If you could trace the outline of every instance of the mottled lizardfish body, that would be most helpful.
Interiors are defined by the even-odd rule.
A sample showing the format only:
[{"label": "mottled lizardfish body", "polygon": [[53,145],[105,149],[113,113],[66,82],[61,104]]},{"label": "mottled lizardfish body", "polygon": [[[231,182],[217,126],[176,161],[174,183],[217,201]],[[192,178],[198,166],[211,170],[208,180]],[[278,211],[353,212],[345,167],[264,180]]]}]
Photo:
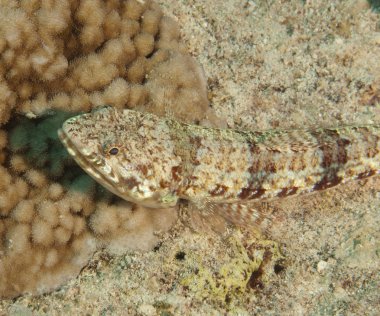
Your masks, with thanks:
[{"label": "mottled lizardfish body", "polygon": [[361,179],[378,173],[380,169],[380,125],[347,126],[336,128],[323,128],[304,130],[241,131],[237,130],[209,128],[181,123],[177,121],[131,110],[117,110],[110,107],[106,107],[91,113],[80,115],[67,120],[59,132],[60,139],[80,166],[98,182],[123,199],[151,208],[170,207],[176,205],[179,199],[217,203],[228,203],[282,197],[324,189],[352,179]]}]

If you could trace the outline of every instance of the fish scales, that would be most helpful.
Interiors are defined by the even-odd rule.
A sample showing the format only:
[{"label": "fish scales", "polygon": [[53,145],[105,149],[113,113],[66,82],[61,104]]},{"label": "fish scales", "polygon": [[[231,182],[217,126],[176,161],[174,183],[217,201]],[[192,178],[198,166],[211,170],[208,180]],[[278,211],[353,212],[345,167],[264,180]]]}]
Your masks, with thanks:
[{"label": "fish scales", "polygon": [[261,198],[270,198],[281,197],[328,188],[351,179],[364,178],[377,173],[380,168],[379,143],[380,130],[378,126],[346,126],[338,128],[303,130],[252,132],[233,130],[214,129],[182,124],[168,120],[167,123],[173,133],[171,139],[177,146],[178,150],[175,154],[180,156],[185,165],[185,171],[182,175],[182,182],[176,192],[181,198],[189,199],[206,198],[214,201],[229,202]]},{"label": "fish scales", "polygon": [[186,124],[170,119],[131,110],[118,110],[107,106],[92,113],[83,114],[66,121],[59,133],[60,139],[80,166],[102,185],[126,200],[154,208],[175,206],[180,198],[191,201],[204,201],[220,204],[264,199],[281,198],[297,194],[326,189],[348,180],[365,178],[378,173],[380,169],[380,125],[347,126],[332,128],[256,131],[243,131],[228,129],[219,129]]}]

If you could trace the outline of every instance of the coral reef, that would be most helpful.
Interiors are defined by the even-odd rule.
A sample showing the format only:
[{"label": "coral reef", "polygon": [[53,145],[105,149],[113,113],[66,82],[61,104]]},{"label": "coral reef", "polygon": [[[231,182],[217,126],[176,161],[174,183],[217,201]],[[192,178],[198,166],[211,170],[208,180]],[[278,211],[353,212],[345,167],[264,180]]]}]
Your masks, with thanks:
[{"label": "coral reef", "polygon": [[158,5],[151,1],[126,0],[28,1],[9,1],[0,1],[0,176],[2,180],[0,184],[0,297],[12,297],[25,292],[41,293],[57,286],[80,271],[98,247],[106,247],[115,254],[129,249],[151,249],[158,241],[156,232],[167,230],[177,218],[175,210],[159,210],[152,212],[120,201],[98,186],[75,165],[59,142],[56,133],[59,126],[68,117],[104,104],[120,108],[124,107],[142,109],[164,115],[168,113],[186,121],[201,121],[207,118],[208,108],[206,85],[202,69],[187,53],[185,47],[181,42],[179,28],[174,20],[164,15]]},{"label": "coral reef", "polygon": [[[86,111],[99,105],[108,104],[117,107],[126,107],[151,106],[159,112],[169,111],[175,113],[183,110],[183,105],[190,104],[192,108],[196,109],[194,114],[180,117],[189,120],[202,120],[208,105],[205,83],[201,69],[186,52],[184,45],[179,40],[179,29],[175,21],[163,15],[159,7],[151,1],[128,0],[124,1],[45,1],[17,2],[9,0],[1,2],[0,21],[0,92],[1,98],[0,123],[6,123],[14,111],[33,117],[42,113],[49,109],[60,109],[66,111]],[[160,94],[162,84],[165,88],[165,95]]]}]

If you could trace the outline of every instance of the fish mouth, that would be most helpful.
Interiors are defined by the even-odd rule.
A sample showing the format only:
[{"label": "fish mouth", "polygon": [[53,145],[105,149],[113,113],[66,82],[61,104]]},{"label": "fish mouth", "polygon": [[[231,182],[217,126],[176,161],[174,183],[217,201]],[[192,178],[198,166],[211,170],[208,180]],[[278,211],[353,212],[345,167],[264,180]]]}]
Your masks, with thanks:
[{"label": "fish mouth", "polygon": [[[86,155],[79,150],[78,149],[67,135],[62,129],[58,129],[58,136],[61,142],[65,147],[69,153],[80,167],[97,182],[103,186],[108,190],[114,194],[124,199],[126,199],[125,195],[114,187],[112,181],[96,168],[93,166],[95,165],[101,168],[105,166],[104,160],[99,159],[95,159],[95,155],[91,154]],[[115,182],[118,182],[118,178],[114,178]]]}]

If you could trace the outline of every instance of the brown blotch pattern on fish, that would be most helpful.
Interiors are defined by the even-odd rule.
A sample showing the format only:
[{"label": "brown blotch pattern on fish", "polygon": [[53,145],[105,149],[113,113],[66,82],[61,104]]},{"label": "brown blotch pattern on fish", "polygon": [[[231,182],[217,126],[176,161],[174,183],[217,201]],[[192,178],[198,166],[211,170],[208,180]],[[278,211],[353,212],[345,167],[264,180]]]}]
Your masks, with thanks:
[{"label": "brown blotch pattern on fish", "polygon": [[323,190],[337,185],[342,182],[342,178],[336,175],[338,174],[331,172],[329,174],[323,177],[321,181],[320,181],[314,185],[313,190]]},{"label": "brown blotch pattern on fish", "polygon": [[364,172],[357,175],[357,179],[362,179],[372,176],[376,174],[376,171],[374,170],[369,170],[371,171]]},{"label": "brown blotch pattern on fish", "polygon": [[256,199],[259,198],[265,194],[266,190],[261,187],[255,188],[256,187],[252,187],[250,188],[244,188],[239,192],[237,196],[241,199],[244,200]]},{"label": "brown blotch pattern on fish", "polygon": [[129,189],[131,189],[138,186],[141,183],[138,181],[133,177],[128,177],[130,178],[125,179],[123,184]]},{"label": "brown blotch pattern on fish", "polygon": [[289,188],[284,188],[278,195],[278,197],[285,197],[293,195],[297,193],[298,188],[296,187],[291,187]]},{"label": "brown blotch pattern on fish", "polygon": [[243,200],[250,199],[258,198],[265,193],[265,189],[261,188],[261,180],[257,177],[257,173],[261,170],[259,164],[260,162],[258,158],[261,153],[259,148],[256,143],[249,142],[249,153],[251,156],[252,161],[251,165],[247,169],[250,175],[250,178],[248,182],[246,187],[241,188],[238,194],[238,198]]},{"label": "brown blotch pattern on fish", "polygon": [[345,164],[347,161],[347,155],[346,146],[350,144],[349,140],[341,138],[341,137],[337,131],[332,129],[323,130],[323,132],[319,131],[313,134],[316,138],[319,144],[319,148],[322,152],[323,158],[321,166],[326,169],[330,168],[333,164]]},{"label": "brown blotch pattern on fish", "polygon": [[148,167],[146,165],[140,164],[136,166],[136,169],[139,171],[145,176],[148,174]]},{"label": "brown blotch pattern on fish", "polygon": [[181,174],[182,170],[181,166],[176,166],[172,167],[171,171],[172,177],[175,181],[179,181],[181,178]]},{"label": "brown blotch pattern on fish", "polygon": [[217,184],[213,190],[209,191],[209,194],[212,196],[223,196],[228,190],[228,189],[225,185],[219,184]]}]

